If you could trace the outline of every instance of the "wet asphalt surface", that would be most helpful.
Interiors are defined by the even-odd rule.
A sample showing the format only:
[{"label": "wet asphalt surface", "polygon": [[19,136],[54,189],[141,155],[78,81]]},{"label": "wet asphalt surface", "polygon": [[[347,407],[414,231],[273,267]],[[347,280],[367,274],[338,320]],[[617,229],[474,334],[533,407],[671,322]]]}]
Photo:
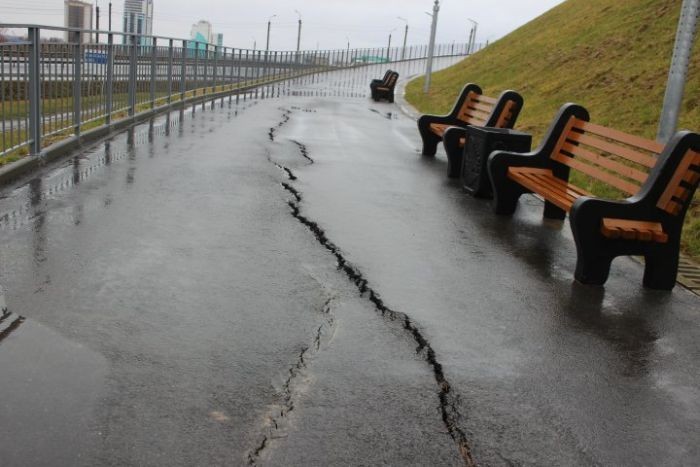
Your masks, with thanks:
[{"label": "wet asphalt surface", "polygon": [[[446,157],[422,158],[416,123],[392,104],[371,102],[367,82],[384,74],[381,66],[298,80],[191,112],[171,114],[100,143],[0,192],[0,281],[8,311],[0,315],[0,462],[3,466],[46,465],[467,465],[694,465],[700,464],[700,299],[679,286],[670,294],[641,288],[642,267],[631,258],[617,259],[604,289],[574,283],[575,249],[567,224],[542,220],[540,201],[525,196],[513,219],[493,216],[487,201],[469,198],[446,176]],[[396,65],[403,77],[420,72],[421,63]]]}]

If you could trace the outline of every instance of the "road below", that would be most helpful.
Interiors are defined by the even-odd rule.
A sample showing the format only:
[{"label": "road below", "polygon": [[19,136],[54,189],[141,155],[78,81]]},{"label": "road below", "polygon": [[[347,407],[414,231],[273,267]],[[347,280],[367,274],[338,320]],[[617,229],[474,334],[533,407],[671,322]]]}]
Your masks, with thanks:
[{"label": "road below", "polygon": [[[668,294],[641,288],[642,267],[631,258],[617,259],[604,289],[574,283],[575,248],[567,224],[542,220],[539,200],[525,196],[513,219],[493,216],[488,201],[470,198],[446,177],[446,157],[422,158],[416,123],[392,104],[370,101],[368,80],[383,75],[383,65],[302,79],[140,125],[0,192],[0,280],[8,310],[0,316],[0,451],[1,465],[470,465],[690,465],[700,463],[700,338],[700,299],[680,286]],[[402,77],[421,72],[421,62],[395,65]]]}]

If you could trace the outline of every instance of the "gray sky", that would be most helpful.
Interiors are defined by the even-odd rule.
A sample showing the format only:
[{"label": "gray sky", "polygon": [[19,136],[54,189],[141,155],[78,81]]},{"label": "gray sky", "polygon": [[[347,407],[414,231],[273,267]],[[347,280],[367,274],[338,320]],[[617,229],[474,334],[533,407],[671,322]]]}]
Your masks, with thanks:
[{"label": "gray sky", "polygon": [[[351,47],[385,46],[392,30],[392,44],[397,45],[403,41],[404,23],[397,16],[405,18],[409,23],[408,44],[424,44],[428,42],[431,18],[424,13],[432,11],[434,0],[257,0],[253,2],[236,0],[154,0],[154,35],[189,38],[191,25],[201,19],[211,21],[215,32],[224,33],[224,45],[251,49],[255,37],[259,49],[265,45],[267,23],[269,16],[278,15],[272,19],[270,48],[276,50],[290,50],[296,48],[297,20],[296,8],[302,15],[302,49],[316,49],[344,48],[349,38]],[[479,22],[477,42],[493,41],[543,13],[564,0],[441,0],[440,6],[437,41],[443,43],[455,41],[466,42],[470,24],[467,17]],[[0,0],[0,23],[27,23],[63,26],[63,0]],[[123,0],[114,0],[113,5],[112,28],[121,32]],[[108,0],[99,0],[101,29],[107,29]]]}]

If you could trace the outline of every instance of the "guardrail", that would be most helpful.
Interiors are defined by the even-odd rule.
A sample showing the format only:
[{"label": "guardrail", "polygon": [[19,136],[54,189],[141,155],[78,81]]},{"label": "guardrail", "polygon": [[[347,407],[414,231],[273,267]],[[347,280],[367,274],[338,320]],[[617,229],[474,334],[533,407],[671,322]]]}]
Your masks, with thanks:
[{"label": "guardrail", "polygon": [[[426,58],[428,46],[312,51],[268,51],[231,48],[188,40],[154,36],[138,36],[116,32],[71,29],[32,25],[0,24],[0,29],[26,30],[26,37],[19,41],[0,43],[0,164],[27,155],[40,155],[47,146],[62,140],[80,138],[81,132],[135,118],[140,112],[157,110],[236,93],[267,83],[335,69]],[[434,56],[467,55],[467,44],[437,44]],[[43,30],[68,32],[72,42],[68,43],[41,40]],[[94,41],[84,44],[84,34]]]}]

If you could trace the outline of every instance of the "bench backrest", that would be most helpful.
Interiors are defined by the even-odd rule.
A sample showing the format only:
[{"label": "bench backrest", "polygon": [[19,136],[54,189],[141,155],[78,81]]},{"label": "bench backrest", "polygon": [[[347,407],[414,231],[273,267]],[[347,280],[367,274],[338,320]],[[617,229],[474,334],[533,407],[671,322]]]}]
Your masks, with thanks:
[{"label": "bench backrest", "polygon": [[[571,116],[567,122],[550,156],[554,160],[630,195],[638,194],[654,169],[663,161],[661,155],[666,154],[666,160],[675,149],[666,147],[660,143],[599,125]],[[671,215],[676,215],[683,212],[700,181],[700,152],[689,147],[681,156],[680,160],[658,199],[656,206]]]},{"label": "bench backrest", "polygon": [[655,166],[659,156],[664,148],[662,144],[582,120],[572,116],[567,123],[551,155],[552,159],[559,162],[630,195],[636,194],[649,176],[649,171]]},{"label": "bench backrest", "polygon": [[396,72],[392,71],[387,78],[384,83],[382,83],[381,87],[392,88],[394,87],[398,79],[399,74]]},{"label": "bench backrest", "polygon": [[381,80],[382,85],[384,85],[388,80],[390,76],[393,72],[391,69],[388,69],[385,74]]},{"label": "bench backrest", "polygon": [[676,215],[682,212],[692,196],[700,181],[700,152],[688,149],[684,155],[670,182],[660,197],[657,203],[657,207],[672,215]]},{"label": "bench backrest", "polygon": [[523,103],[522,97],[517,93],[513,91],[505,91],[497,98],[490,97],[482,94],[475,89],[468,91],[467,95],[462,104],[456,113],[456,118],[461,121],[470,125],[479,126],[486,126],[498,128],[511,128],[513,127]]}]

